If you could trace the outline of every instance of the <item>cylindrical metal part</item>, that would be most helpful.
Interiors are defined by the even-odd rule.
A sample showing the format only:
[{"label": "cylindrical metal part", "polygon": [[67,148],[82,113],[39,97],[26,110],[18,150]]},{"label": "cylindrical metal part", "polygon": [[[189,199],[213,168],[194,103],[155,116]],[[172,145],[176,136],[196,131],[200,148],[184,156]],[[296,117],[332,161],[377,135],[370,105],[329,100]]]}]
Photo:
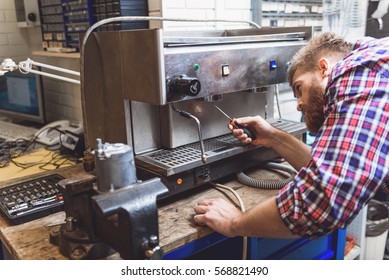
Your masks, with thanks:
[{"label": "cylindrical metal part", "polygon": [[65,227],[66,231],[70,232],[74,231],[74,226],[73,221],[74,221],[73,217],[69,217],[71,216],[67,217],[66,216],[65,223]]},{"label": "cylindrical metal part", "polygon": [[108,192],[108,191],[128,186],[137,182],[136,171],[133,151],[130,146],[120,143],[111,144],[109,143],[102,143],[101,139],[97,139],[97,149],[95,152],[95,164],[98,190],[102,192]]}]

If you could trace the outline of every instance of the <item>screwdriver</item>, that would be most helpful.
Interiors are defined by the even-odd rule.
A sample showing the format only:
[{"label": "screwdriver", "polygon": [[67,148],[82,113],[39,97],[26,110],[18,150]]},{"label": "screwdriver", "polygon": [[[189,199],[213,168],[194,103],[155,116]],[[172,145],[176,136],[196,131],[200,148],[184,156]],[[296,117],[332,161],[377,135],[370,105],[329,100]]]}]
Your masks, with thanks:
[{"label": "screwdriver", "polygon": [[248,128],[237,123],[238,122],[234,119],[236,118],[232,118],[223,111],[223,110],[213,103],[211,104],[215,106],[215,108],[216,108],[225,116],[229,119],[230,123],[229,124],[233,126],[236,129],[242,129],[247,136],[248,137],[252,139],[250,140],[255,140],[256,138],[255,134]]}]

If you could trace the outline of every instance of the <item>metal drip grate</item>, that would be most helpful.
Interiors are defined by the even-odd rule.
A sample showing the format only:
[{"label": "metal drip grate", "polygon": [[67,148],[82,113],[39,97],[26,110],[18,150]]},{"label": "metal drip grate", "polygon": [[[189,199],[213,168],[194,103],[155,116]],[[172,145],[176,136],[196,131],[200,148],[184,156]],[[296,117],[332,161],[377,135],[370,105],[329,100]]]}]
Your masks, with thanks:
[{"label": "metal drip grate", "polygon": [[[201,159],[201,151],[199,143],[193,143],[180,147],[170,150],[161,150],[147,155],[148,158],[155,162],[172,167],[176,167],[185,164],[198,161]],[[232,145],[241,145],[232,134],[226,135],[204,141],[204,147],[206,152],[215,151],[219,150]]]},{"label": "metal drip grate", "polygon": [[183,147],[185,146],[170,150],[164,150],[151,154],[146,157],[150,158],[153,161],[158,162],[164,165],[167,165],[173,167],[189,163],[194,161],[198,161],[201,155],[201,151],[188,147]]},{"label": "metal drip grate", "polygon": [[[220,149],[226,147],[226,145],[241,145],[237,139],[231,134],[230,134],[222,136],[212,139],[211,139],[204,141],[204,148],[206,152]],[[184,147],[188,147],[193,149],[200,150],[200,145],[197,141],[197,143],[189,144],[184,146]]]},{"label": "metal drip grate", "polygon": [[[155,171],[160,172],[163,170],[170,174],[189,169],[196,166],[202,165],[201,158],[201,150],[200,145],[197,141],[196,143],[189,144],[169,150],[160,150],[137,156],[138,163],[143,164],[149,168],[155,165]],[[205,152],[208,160],[219,160],[244,151],[255,148],[255,146],[241,144],[232,134],[227,134],[212,139],[208,139],[204,141]],[[294,135],[302,134],[306,128],[305,124],[281,119],[273,119],[268,121],[271,125]]]}]

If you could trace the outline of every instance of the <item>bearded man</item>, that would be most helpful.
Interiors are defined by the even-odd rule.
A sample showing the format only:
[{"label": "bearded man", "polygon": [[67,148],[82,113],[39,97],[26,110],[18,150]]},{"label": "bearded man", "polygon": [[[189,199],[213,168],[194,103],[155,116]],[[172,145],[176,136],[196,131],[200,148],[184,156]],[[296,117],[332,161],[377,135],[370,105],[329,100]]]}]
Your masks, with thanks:
[{"label": "bearded man", "polygon": [[199,224],[206,225],[228,237],[243,236],[274,238],[292,238],[301,236],[313,239],[326,235],[338,229],[345,229],[379,189],[384,189],[387,184],[389,170],[389,37],[381,39],[363,38],[353,45],[332,33],[323,33],[312,39],[293,58],[288,72],[290,84],[298,101],[297,110],[303,112],[308,130],[317,136],[311,148],[294,137],[269,125],[265,120],[258,116],[237,119],[238,123],[251,129],[257,135],[255,140],[250,139],[243,130],[230,127],[235,137],[241,142],[268,147],[274,150],[299,171],[294,180],[281,189],[275,197],[255,206],[244,213],[223,199],[212,199],[199,202],[195,209],[194,221]]}]

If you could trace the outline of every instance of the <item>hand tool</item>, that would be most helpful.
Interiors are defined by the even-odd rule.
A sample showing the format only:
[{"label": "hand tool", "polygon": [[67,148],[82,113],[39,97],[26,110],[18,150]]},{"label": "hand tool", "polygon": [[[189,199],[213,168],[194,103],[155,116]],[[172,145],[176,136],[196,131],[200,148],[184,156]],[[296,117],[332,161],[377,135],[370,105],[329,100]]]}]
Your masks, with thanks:
[{"label": "hand tool", "polygon": [[213,103],[211,104],[215,106],[215,108],[216,108],[225,116],[229,119],[230,123],[229,124],[233,126],[236,129],[242,129],[246,135],[250,138],[252,139],[250,140],[255,140],[256,138],[255,134],[247,127],[241,125],[237,123],[236,119],[234,118],[232,118],[228,115],[219,107]]}]

